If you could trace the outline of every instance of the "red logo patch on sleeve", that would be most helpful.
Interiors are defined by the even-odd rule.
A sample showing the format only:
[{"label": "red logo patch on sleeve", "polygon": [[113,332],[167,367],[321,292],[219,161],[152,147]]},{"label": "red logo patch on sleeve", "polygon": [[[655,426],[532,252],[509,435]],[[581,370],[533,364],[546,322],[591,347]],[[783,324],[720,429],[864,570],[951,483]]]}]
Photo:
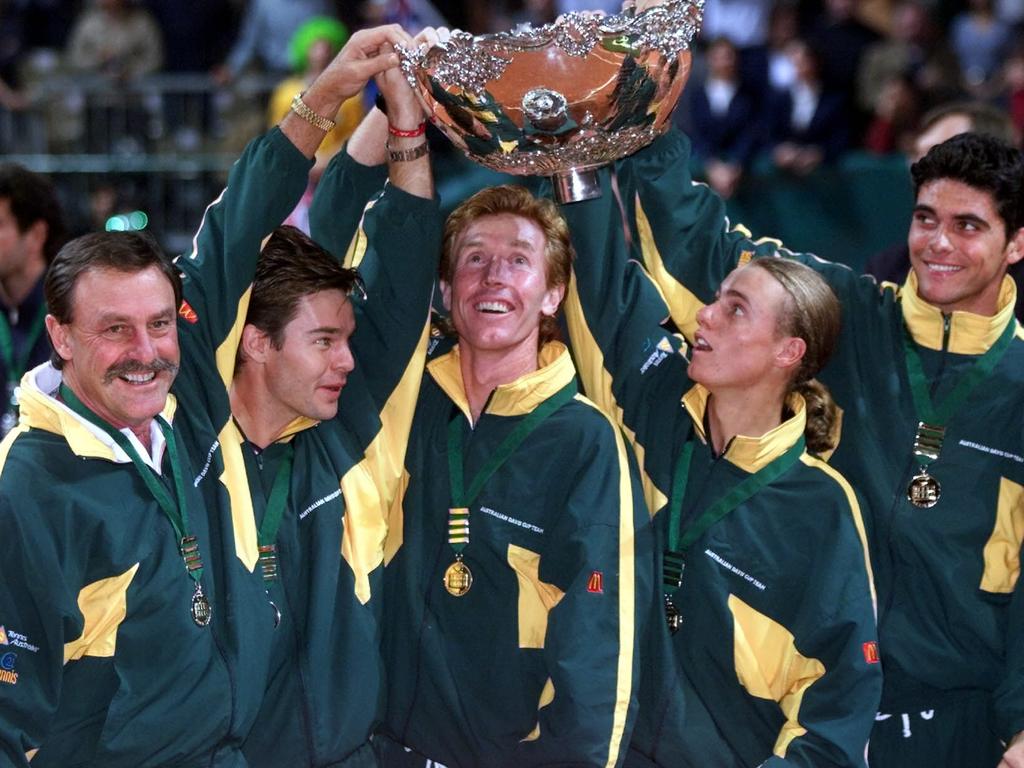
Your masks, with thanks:
[{"label": "red logo patch on sleeve", "polygon": [[866,663],[871,664],[875,664],[879,663],[879,654],[877,641],[863,643],[862,648]]},{"label": "red logo patch on sleeve", "polygon": [[595,594],[603,594],[603,574],[599,571],[593,571],[588,581],[587,592]]},{"label": "red logo patch on sleeve", "polygon": [[199,318],[197,314],[186,300],[182,300],[178,313],[178,315],[191,324],[196,324]]}]

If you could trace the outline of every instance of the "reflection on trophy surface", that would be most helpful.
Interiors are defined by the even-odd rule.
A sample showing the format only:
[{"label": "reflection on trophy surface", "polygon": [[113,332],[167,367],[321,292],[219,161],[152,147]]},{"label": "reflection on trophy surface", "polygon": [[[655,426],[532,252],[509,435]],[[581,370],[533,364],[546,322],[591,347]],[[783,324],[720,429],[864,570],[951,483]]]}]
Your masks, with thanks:
[{"label": "reflection on trophy surface", "polygon": [[646,146],[668,127],[670,115],[687,80],[691,64],[690,43],[699,29],[704,0],[673,0],[635,15],[632,11],[604,18],[571,12],[553,23],[537,28],[526,25],[510,32],[475,37],[463,31],[454,31],[449,40],[425,50],[401,50],[402,67],[434,124],[474,161],[495,170],[518,175],[551,175],[559,202],[582,200],[600,195],[594,169]]}]

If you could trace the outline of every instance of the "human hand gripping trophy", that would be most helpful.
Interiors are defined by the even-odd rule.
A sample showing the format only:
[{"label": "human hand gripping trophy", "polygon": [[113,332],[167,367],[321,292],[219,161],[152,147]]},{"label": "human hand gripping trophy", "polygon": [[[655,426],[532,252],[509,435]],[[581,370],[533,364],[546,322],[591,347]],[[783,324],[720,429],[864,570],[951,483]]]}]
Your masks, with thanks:
[{"label": "human hand gripping trophy", "polygon": [[688,77],[691,63],[690,43],[699,30],[704,0],[640,1],[611,16],[571,12],[538,29],[526,24],[508,32],[478,36],[456,30],[431,45],[398,49],[402,68],[432,123],[469,157],[486,167],[511,175],[551,175],[556,198],[563,203],[599,197],[596,169],[647,145],[669,127],[670,116]]}]

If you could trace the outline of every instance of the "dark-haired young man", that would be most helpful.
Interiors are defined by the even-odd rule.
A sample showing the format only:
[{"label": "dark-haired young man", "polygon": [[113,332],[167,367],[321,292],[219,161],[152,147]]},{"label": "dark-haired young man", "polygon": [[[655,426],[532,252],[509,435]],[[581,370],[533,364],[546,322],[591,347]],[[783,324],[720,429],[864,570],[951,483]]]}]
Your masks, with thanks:
[{"label": "dark-haired young man", "polygon": [[[990,137],[963,133],[935,147],[912,168],[917,198],[908,236],[912,271],[903,286],[883,285],[810,255],[794,255],[824,273],[844,303],[843,329],[836,352],[821,376],[843,410],[841,439],[831,461],[868,500],[871,549],[879,597],[879,645],[884,672],[883,696],[871,742],[871,766],[996,766],[1005,750],[1004,765],[1020,766],[1024,723],[1024,584],[1019,579],[1024,512],[1024,335],[1012,314],[1016,290],[1006,268],[1024,257],[1024,161],[1020,152]],[[741,229],[730,229],[721,199],[689,178],[689,143],[681,134],[671,133],[620,164],[619,179],[633,216],[642,263],[663,292],[675,322],[692,342],[696,312],[713,298],[717,284],[738,264],[779,253],[777,241],[754,241]]]},{"label": "dark-haired young man", "polygon": [[0,396],[0,437],[9,432],[18,419],[14,391],[24,372],[48,359],[50,347],[44,331],[46,308],[43,298],[43,274],[64,241],[65,231],[61,207],[54,189],[48,179],[13,163],[2,163],[0,167],[0,306],[0,373],[7,388]]},{"label": "dark-haired young man", "polygon": [[[383,38],[357,32],[329,68],[306,90],[280,128],[253,142],[233,169],[225,190],[208,208],[191,251],[176,262],[185,274],[181,320],[182,372],[174,391],[207,421],[197,427],[191,448],[198,472],[194,481],[210,505],[224,515],[226,571],[238,595],[253,581],[261,585],[260,606],[235,605],[241,616],[230,628],[230,652],[247,666],[243,686],[263,699],[243,748],[250,766],[375,766],[369,741],[384,693],[380,655],[380,589],[387,507],[397,488],[420,372],[412,365],[429,317],[431,260],[412,265],[401,280],[383,279],[391,254],[414,242],[437,248],[440,224],[422,137],[393,136],[392,182],[367,214],[363,226],[371,232],[365,300],[380,307],[377,324],[359,322],[362,287],[358,275],[297,229],[279,226],[304,191],[312,157],[329,127],[324,118],[364,84],[340,64],[353,65],[355,52],[411,40],[395,26]],[[381,81],[391,100],[395,130],[413,132],[421,119],[415,96],[396,70]],[[359,222],[364,201],[324,179],[316,194],[340,221]],[[340,258],[348,240],[329,243]]]}]

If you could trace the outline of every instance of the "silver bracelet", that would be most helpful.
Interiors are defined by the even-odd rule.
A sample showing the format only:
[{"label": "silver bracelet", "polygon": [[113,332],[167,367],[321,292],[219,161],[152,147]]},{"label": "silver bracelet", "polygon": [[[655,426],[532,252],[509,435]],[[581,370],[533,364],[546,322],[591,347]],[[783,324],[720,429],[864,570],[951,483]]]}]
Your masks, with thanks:
[{"label": "silver bracelet", "polygon": [[387,146],[388,159],[393,162],[404,162],[416,160],[428,154],[429,148],[427,141],[424,141],[412,148],[404,149],[392,149],[389,143]]}]

